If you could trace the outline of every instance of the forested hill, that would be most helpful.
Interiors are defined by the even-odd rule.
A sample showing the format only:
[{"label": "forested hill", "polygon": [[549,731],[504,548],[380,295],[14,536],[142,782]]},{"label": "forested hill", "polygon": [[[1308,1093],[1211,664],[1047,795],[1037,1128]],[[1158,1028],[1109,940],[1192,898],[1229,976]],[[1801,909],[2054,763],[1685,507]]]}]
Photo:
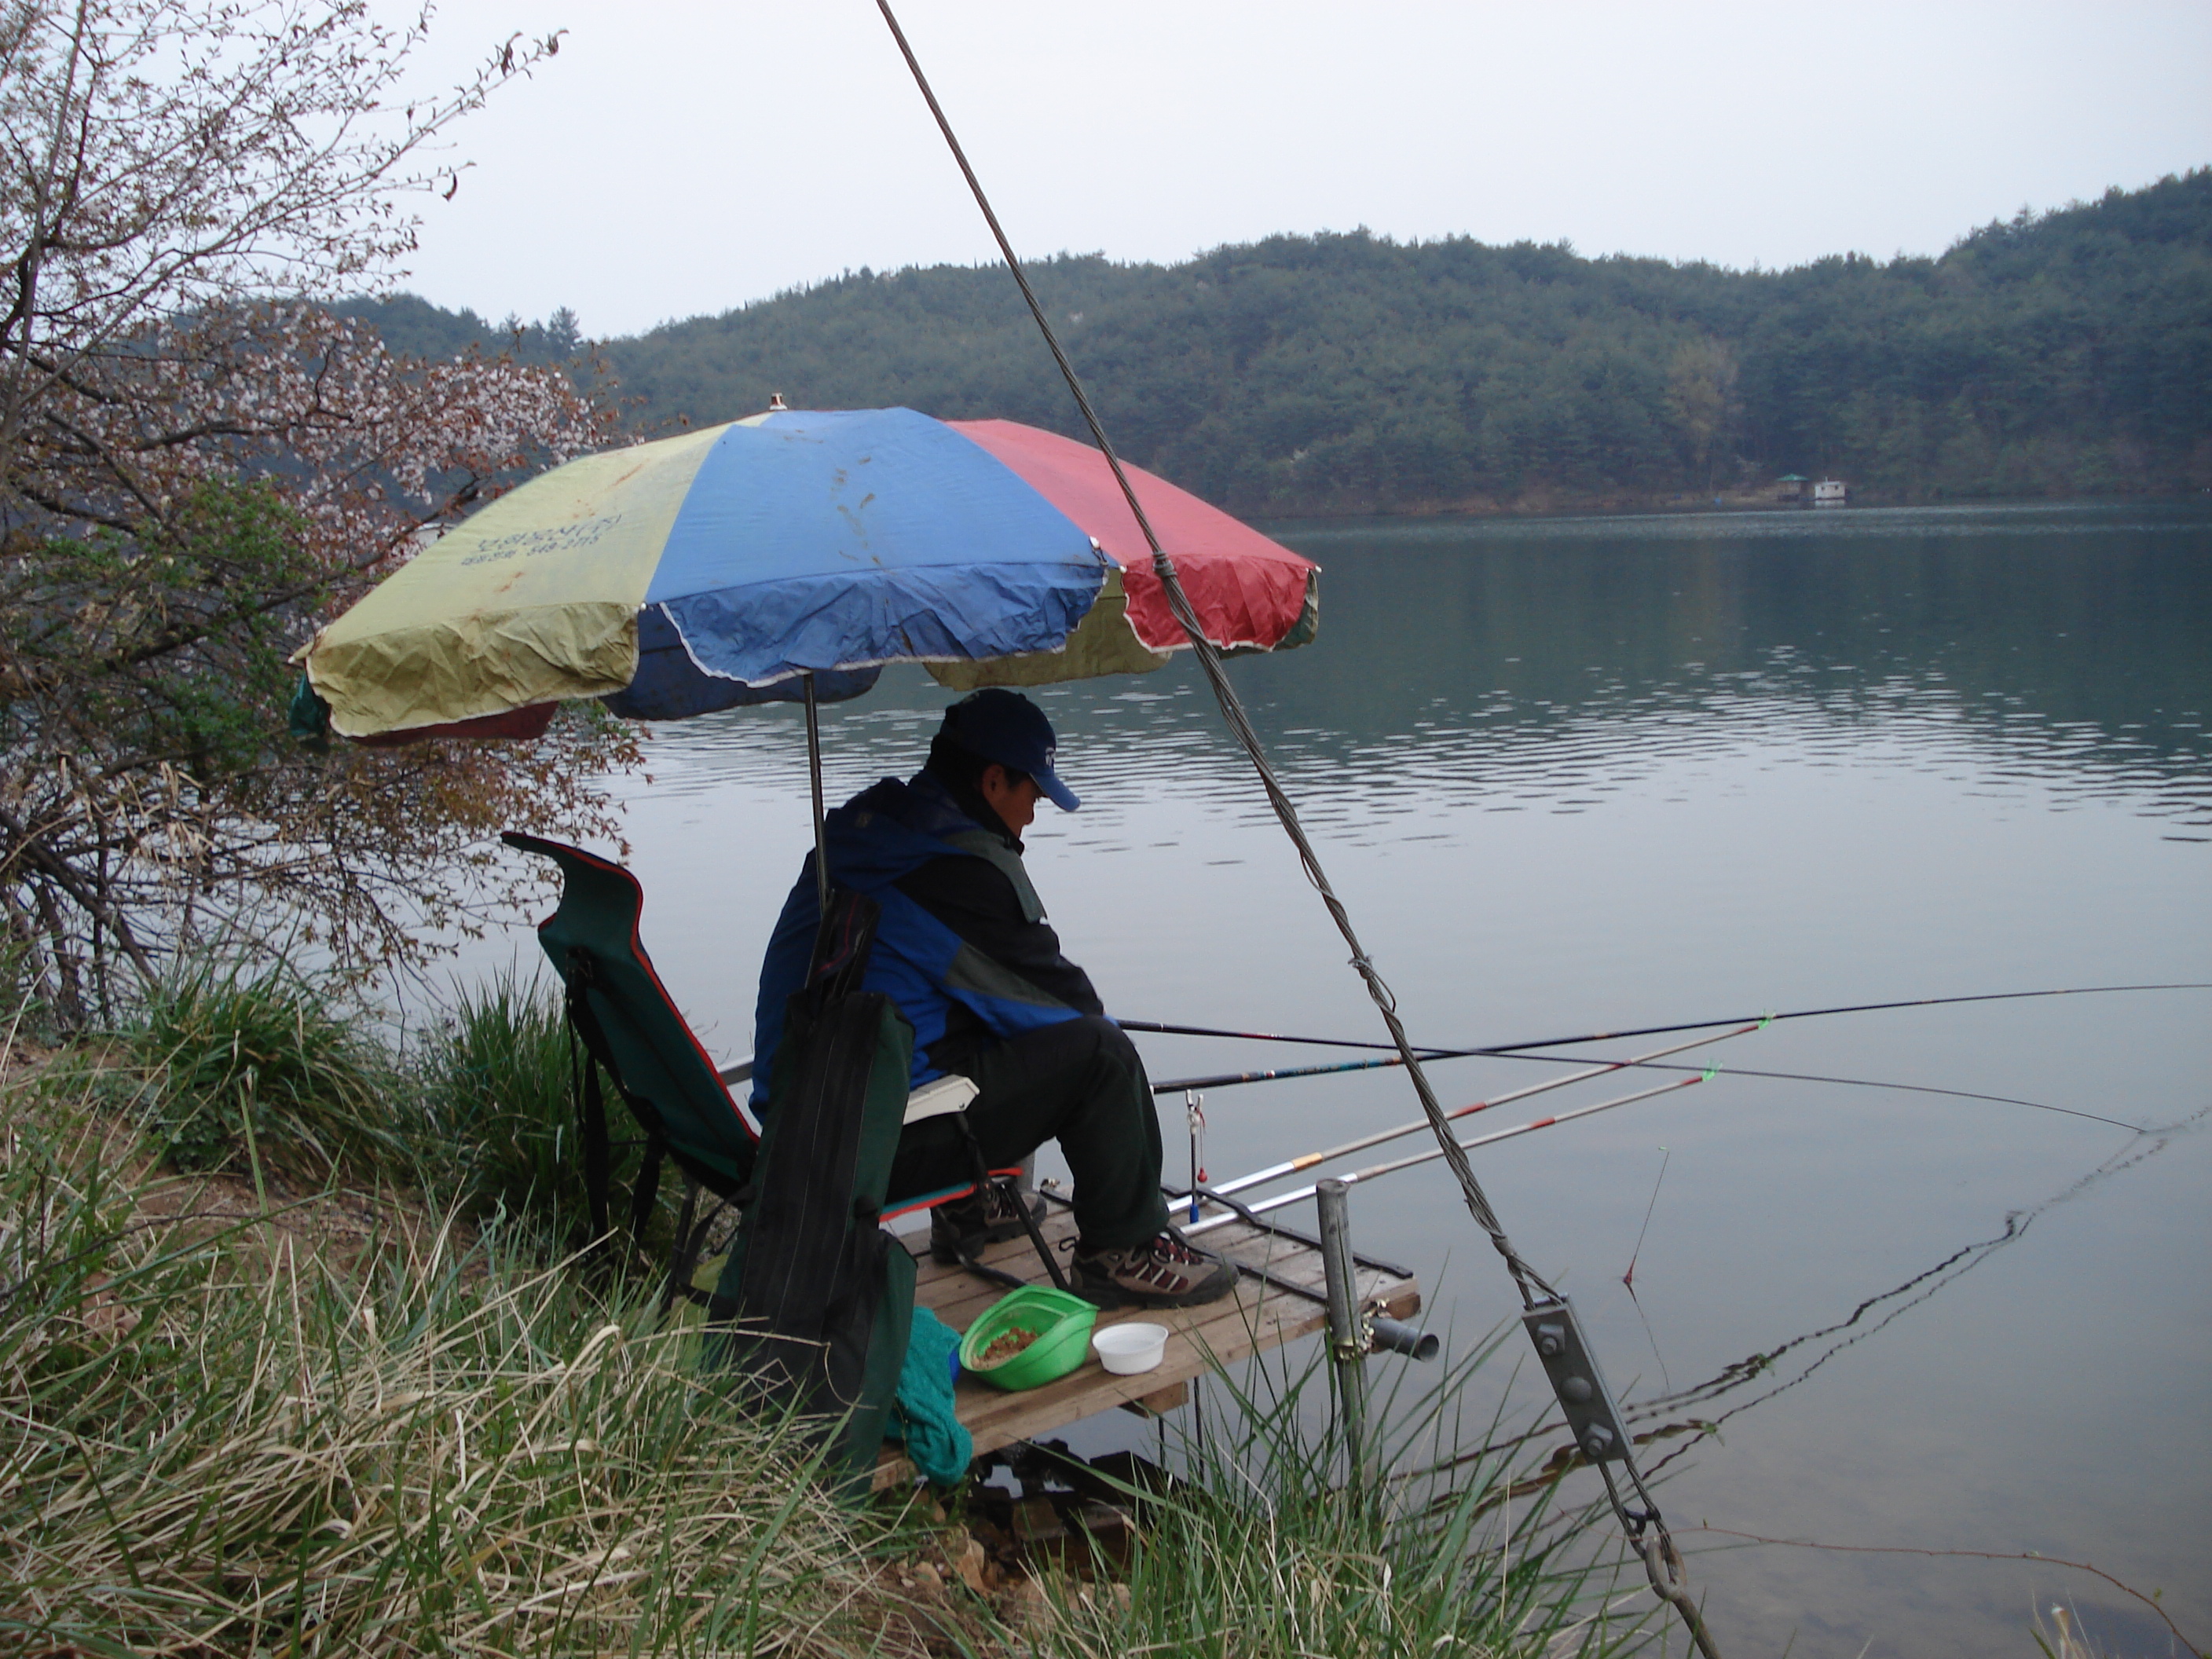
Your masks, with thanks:
[{"label": "forested hill", "polygon": [[[1119,444],[1133,459],[1235,510],[1261,514],[1643,502],[1758,487],[1784,473],[1844,477],[1859,501],[2174,492],[2212,487],[2212,167],[1972,232],[1940,258],[1834,256],[1795,270],[1749,272],[1625,257],[1583,258],[1565,245],[1490,246],[1465,238],[1404,246],[1363,233],[1270,238],[1164,267],[1066,256],[1036,264],[1033,280]],[[716,422],[760,410],[775,392],[796,408],[905,404],[947,418],[1000,415],[1073,432],[1071,402],[1003,269],[941,267],[851,274],[717,316],[674,323],[600,348],[647,425]],[[452,349],[478,320],[407,300],[363,307],[401,347]],[[520,335],[526,355],[554,355],[568,319]]]}]

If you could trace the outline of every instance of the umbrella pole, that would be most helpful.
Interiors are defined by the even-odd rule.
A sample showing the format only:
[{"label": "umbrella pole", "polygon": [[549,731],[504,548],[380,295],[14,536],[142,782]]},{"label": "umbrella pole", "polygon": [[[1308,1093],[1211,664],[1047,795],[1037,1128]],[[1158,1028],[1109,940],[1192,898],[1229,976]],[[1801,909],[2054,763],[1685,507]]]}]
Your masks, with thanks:
[{"label": "umbrella pole", "polygon": [[829,885],[824,818],[824,801],[818,714],[814,673],[809,672],[802,674],[810,774],[812,821],[815,846],[818,916],[828,915]]}]

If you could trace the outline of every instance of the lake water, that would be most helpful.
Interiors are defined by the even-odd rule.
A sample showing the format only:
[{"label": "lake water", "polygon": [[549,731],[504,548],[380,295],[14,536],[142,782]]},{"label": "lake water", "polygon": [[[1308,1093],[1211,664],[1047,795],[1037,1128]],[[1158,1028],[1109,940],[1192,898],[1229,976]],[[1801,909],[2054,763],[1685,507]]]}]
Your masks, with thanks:
[{"label": "lake water", "polygon": [[[2051,988],[2212,980],[2212,508],[2192,503],[1528,521],[1380,521],[1275,527],[1324,566],[1322,629],[1313,647],[1231,671],[1417,1041],[1457,1046],[1849,1003]],[[2212,993],[2174,991],[1968,1005],[1790,1022],[1701,1053],[1731,1067],[1853,1077],[2034,1101],[2163,1130],[2150,1135],[2016,1103],[1735,1075],[1484,1151],[1475,1167],[1523,1254],[1576,1296],[1617,1393],[1654,1407],[1638,1426],[1728,1413],[1722,1434],[1669,1462],[1660,1500],[1675,1526],[1898,1550],[2025,1552],[2089,1562],[2148,1594],[2200,1644],[2212,1638]],[[1379,1022],[1196,674],[1182,662],[1152,676],[1044,692],[1083,811],[1038,823],[1029,859],[1055,925],[1120,1015],[1372,1039]],[[744,1054],[760,948],[808,839],[802,730],[793,710],[747,710],[656,732],[627,807],[650,949],[713,1048]],[[2171,1638],[2151,1611],[2087,1573],[1961,1556],[1820,1553],[1683,1531],[1711,1620],[1732,1654],[2031,1654],[2033,1611],[2070,1600],[2108,1654],[2166,1655]],[[1358,1243],[1421,1273],[1437,1322],[1467,1343],[1516,1310],[1511,1288],[1438,1164],[1352,1190]],[[1404,1077],[1388,1073],[1211,1092],[1207,1164],[1215,1179],[1419,1114]],[[906,672],[825,719],[832,797],[915,766],[946,694]],[[1313,1060],[1316,1051],[1154,1036],[1143,1042],[1156,1077]],[[1449,1105],[1542,1075],[1529,1062],[1457,1061],[1433,1073]],[[1663,1400],[1802,1337],[1758,1380],[1690,1407]],[[1507,1122],[1625,1091],[1617,1080],[1547,1096]],[[1090,1450],[1139,1432],[1118,1416],[1075,1437]],[[1183,1176],[1180,1109],[1169,1106],[1170,1178]],[[1649,1209],[1632,1299],[1621,1282]],[[1541,1403],[1530,1365],[1514,1396]]]}]

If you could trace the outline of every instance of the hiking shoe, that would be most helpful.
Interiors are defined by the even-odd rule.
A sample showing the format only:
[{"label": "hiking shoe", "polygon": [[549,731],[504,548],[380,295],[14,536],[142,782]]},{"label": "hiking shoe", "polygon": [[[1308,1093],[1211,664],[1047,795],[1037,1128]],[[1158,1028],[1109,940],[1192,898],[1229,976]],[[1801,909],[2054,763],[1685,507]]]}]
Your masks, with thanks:
[{"label": "hiking shoe", "polygon": [[1078,1245],[1073,1255],[1076,1293],[1104,1310],[1125,1306],[1182,1307],[1206,1304],[1227,1296],[1237,1283],[1237,1270],[1221,1257],[1191,1245],[1171,1227],[1141,1244],[1124,1249],[1092,1251]]},{"label": "hiking shoe", "polygon": [[[980,1192],[938,1206],[931,1212],[931,1244],[933,1258],[949,1266],[961,1261],[963,1253],[973,1256],[988,1245],[1022,1236],[1025,1231],[1018,1211],[1002,1186],[994,1182]],[[1030,1193],[1029,1206],[1030,1221],[1042,1225],[1047,1208],[1043,1196]]]}]

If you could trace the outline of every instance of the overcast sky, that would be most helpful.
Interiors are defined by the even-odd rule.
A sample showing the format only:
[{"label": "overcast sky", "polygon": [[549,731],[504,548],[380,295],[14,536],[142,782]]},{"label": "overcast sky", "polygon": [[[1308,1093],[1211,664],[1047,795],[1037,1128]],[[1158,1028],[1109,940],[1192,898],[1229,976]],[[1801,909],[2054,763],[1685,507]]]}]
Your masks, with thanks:
[{"label": "overcast sky", "polygon": [[[1368,228],[1403,240],[1456,234],[1742,265],[1790,265],[1835,251],[1938,252],[1971,226],[2212,162],[2212,0],[1825,4],[1389,3],[1378,0],[894,0],[896,10],[1019,251],[1165,262],[1273,233]],[[451,69],[512,33],[567,28],[560,56],[460,129],[451,158],[472,162],[453,200],[425,203],[422,246],[404,284],[441,304],[536,319],[565,303],[599,338],[732,307],[849,269],[989,259],[987,233],[871,0],[447,0],[435,18],[427,70]]]}]

